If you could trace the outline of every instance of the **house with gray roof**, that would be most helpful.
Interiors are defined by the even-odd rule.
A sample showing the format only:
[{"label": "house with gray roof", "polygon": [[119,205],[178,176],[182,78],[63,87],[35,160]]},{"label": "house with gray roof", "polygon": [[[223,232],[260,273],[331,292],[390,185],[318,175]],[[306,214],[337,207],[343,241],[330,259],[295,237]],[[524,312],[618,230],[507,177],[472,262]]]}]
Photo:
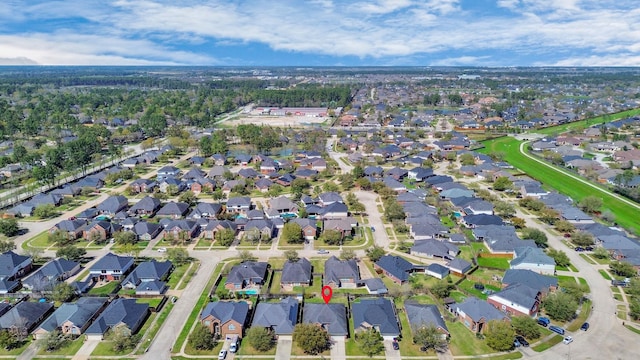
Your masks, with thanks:
[{"label": "house with gray roof", "polygon": [[129,272],[134,266],[134,257],[116,255],[112,253],[107,253],[90,267],[90,277],[100,280],[104,280],[108,281],[119,280]]},{"label": "house with gray roof", "polygon": [[184,217],[187,212],[188,212],[189,208],[189,204],[182,202],[176,202],[170,201],[157,211],[156,215],[160,217],[166,217],[174,219],[178,219]]},{"label": "house with gray roof", "polygon": [[282,288],[291,291],[296,286],[310,286],[312,281],[313,274],[312,273],[312,264],[305,258],[301,258],[294,262],[289,260],[284,263],[281,280],[280,283]]},{"label": "house with gray roof", "polygon": [[400,256],[388,255],[383,255],[378,261],[374,263],[374,269],[382,271],[385,276],[386,276],[396,283],[401,284],[409,280],[409,274],[414,271],[414,265]]},{"label": "house with gray roof", "polygon": [[0,280],[12,280],[17,279],[21,277],[30,271],[32,267],[32,260],[30,256],[19,255],[12,251],[8,251],[0,255]]},{"label": "house with gray roof", "polygon": [[449,275],[449,271],[448,267],[441,265],[437,263],[433,263],[424,267],[424,273],[430,276],[434,277],[438,279],[442,279]]},{"label": "house with gray roof", "polygon": [[454,275],[462,276],[472,268],[472,267],[471,263],[463,259],[456,257],[448,262],[446,265],[450,272],[451,273],[456,274]]},{"label": "house with gray roof", "polygon": [[47,302],[42,303],[36,302],[23,301],[16,305],[0,317],[0,329],[5,329],[15,334],[27,335],[41,323],[54,309],[53,303]]},{"label": "house with gray roof", "polygon": [[496,308],[512,316],[526,316],[535,317],[538,312],[540,304],[540,299],[541,295],[540,291],[532,288],[526,284],[517,283],[508,286],[501,291],[495,293],[488,296],[487,302]]},{"label": "house with gray roof", "polygon": [[514,249],[514,257],[510,262],[510,268],[515,269],[530,270],[541,274],[550,275],[554,275],[556,263],[554,259],[544,253],[542,249],[535,247],[519,247]]},{"label": "house with gray roof", "polygon": [[128,211],[129,214],[136,215],[147,215],[152,216],[160,209],[162,205],[160,200],[156,198],[150,196],[146,196],[133,205]]},{"label": "house with gray roof", "polygon": [[72,220],[66,219],[62,220],[55,225],[49,229],[49,233],[52,234],[59,231],[67,237],[67,239],[73,240],[77,239],[82,236],[84,229],[87,224],[86,220],[76,219]]},{"label": "house with gray roof", "polygon": [[434,258],[435,257],[449,260],[454,258],[460,252],[459,248],[455,245],[448,242],[440,241],[438,240],[428,239],[426,240],[415,240],[414,244],[415,245],[411,247],[410,252],[413,255],[430,258]]},{"label": "house with gray roof", "polygon": [[264,283],[267,277],[268,262],[259,262],[247,261],[233,267],[227,276],[227,279],[225,283],[225,288],[232,291],[240,291],[247,288],[260,288]]},{"label": "house with gray roof", "polygon": [[140,263],[122,282],[121,285],[125,288],[130,289],[134,289],[142,283],[157,281],[166,281],[173,268],[173,264],[169,261],[160,262],[154,259],[153,260]]},{"label": "house with gray roof", "polygon": [[472,232],[476,240],[483,241],[491,253],[496,254],[514,254],[516,248],[521,247],[532,247],[537,248],[537,246],[533,240],[521,240],[517,235],[515,231],[515,227],[508,225],[501,226],[497,225],[482,225],[473,229]]},{"label": "house with gray roof", "polygon": [[256,307],[251,326],[265,327],[273,331],[276,336],[283,335],[291,335],[297,322],[299,305],[298,301],[292,297],[287,297],[276,303],[272,303],[260,302]]},{"label": "house with gray roof", "polygon": [[232,197],[227,200],[226,207],[226,211],[229,213],[244,213],[248,212],[251,208],[251,199],[248,197]]},{"label": "house with gray roof", "polygon": [[345,304],[331,303],[326,304],[322,303],[308,303],[304,304],[302,323],[308,323],[317,325],[327,331],[330,336],[335,336],[348,337],[349,333],[349,329]]},{"label": "house with gray roof", "polygon": [[325,262],[323,281],[324,285],[340,288],[357,288],[361,283],[358,265],[354,259],[348,260],[340,260],[334,256],[329,257]]},{"label": "house with gray roof", "polygon": [[132,230],[136,235],[139,240],[145,240],[149,241],[153,239],[160,234],[162,230],[162,226],[158,224],[145,221],[136,222],[132,229]]},{"label": "house with gray roof", "polygon": [[102,297],[82,297],[74,303],[64,303],[57,309],[43,322],[33,332],[35,339],[43,339],[52,331],[58,330],[65,335],[79,336],[86,330],[94,319],[105,309],[108,304],[108,298]]},{"label": "house with gray roof", "polygon": [[74,275],[80,271],[80,263],[61,258],[57,258],[48,262],[26,278],[22,280],[22,286],[34,292],[52,291],[55,286],[60,282]]},{"label": "house with gray roof", "polygon": [[545,275],[526,269],[508,269],[502,278],[502,283],[504,287],[516,284],[525,284],[528,286],[541,292],[543,295],[556,290],[558,287],[558,280],[555,276]]},{"label": "house with gray roof", "polygon": [[119,212],[126,209],[128,206],[128,198],[124,196],[120,195],[113,195],[115,196],[110,196],[101,203],[96,206],[97,210],[102,214],[110,215],[114,215]]},{"label": "house with gray roof", "polygon": [[363,280],[364,287],[366,288],[369,294],[378,295],[387,294],[388,290],[382,279],[375,277]]},{"label": "house with gray roof", "polygon": [[209,302],[200,315],[200,321],[214,336],[218,336],[223,339],[229,336],[237,336],[242,339],[244,328],[248,322],[249,307],[248,303],[244,301],[235,302],[225,301]]},{"label": "house with gray roof", "polygon": [[410,327],[414,331],[423,327],[428,327],[433,326],[441,333],[444,338],[448,337],[450,334],[445,322],[436,305],[430,304],[422,304],[412,301],[404,301],[404,307]]},{"label": "house with gray roof", "polygon": [[395,309],[391,300],[384,298],[378,298],[372,299],[368,298],[364,298],[357,302],[352,303],[352,313],[355,332],[364,331],[373,328],[381,334],[386,339],[394,338],[400,335],[400,330],[398,320]]},{"label": "house with gray roof", "polygon": [[477,333],[483,333],[488,322],[492,320],[496,320],[509,321],[508,316],[487,302],[474,297],[468,297],[463,302],[450,305],[450,309],[458,318],[461,323],[470,330]]},{"label": "house with gray roof", "polygon": [[85,332],[88,340],[103,340],[105,334],[108,330],[122,326],[126,326],[129,330],[131,335],[135,334],[143,325],[149,313],[149,305],[146,303],[137,303],[135,299],[118,298],[112,301],[96,320],[89,327]]},{"label": "house with gray roof", "polygon": [[212,219],[216,218],[216,216],[222,212],[222,205],[215,203],[202,202],[198,202],[192,211],[187,217],[189,219]]}]

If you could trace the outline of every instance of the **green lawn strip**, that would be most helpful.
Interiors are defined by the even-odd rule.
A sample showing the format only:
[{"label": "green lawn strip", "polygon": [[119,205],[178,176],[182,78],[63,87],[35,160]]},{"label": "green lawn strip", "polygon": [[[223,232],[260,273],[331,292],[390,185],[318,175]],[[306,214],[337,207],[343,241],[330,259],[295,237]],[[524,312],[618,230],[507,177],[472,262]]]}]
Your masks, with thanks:
[{"label": "green lawn strip", "polygon": [[194,323],[197,319],[198,315],[209,299],[208,295],[212,288],[218,275],[226,263],[219,263],[217,266],[194,307],[178,337],[175,344],[173,345],[172,350],[175,349],[180,350],[192,328]]},{"label": "green lawn strip", "polygon": [[1,356],[10,355],[19,355],[30,345],[32,341],[32,337],[27,337],[21,345],[15,348],[10,349],[12,350],[8,350],[5,348],[1,348],[0,346],[0,354]]},{"label": "green lawn strip", "polygon": [[567,276],[559,275],[558,277],[557,275],[558,281],[558,285],[561,287],[566,287],[568,283],[569,284],[574,284],[577,282],[576,281],[575,277],[571,276]]},{"label": "green lawn strip", "polygon": [[[577,277],[578,281],[581,285],[585,285],[587,288],[587,289],[589,288],[588,283],[585,278]],[[589,292],[588,289],[587,292]]]},{"label": "green lawn strip", "polygon": [[610,258],[598,258],[594,256],[592,256],[593,261],[595,261],[597,265],[598,264],[602,265],[606,265],[610,264],[611,260]]},{"label": "green lawn strip", "polygon": [[[145,303],[149,304],[149,307],[157,308],[157,307],[160,303],[162,300],[162,298],[140,298],[135,300],[138,303]],[[170,303],[170,301],[166,302],[169,303]]]},{"label": "green lawn strip", "polygon": [[602,269],[598,270],[598,271],[602,276],[604,279],[609,281],[613,279],[609,275],[606,270]]},{"label": "green lawn strip", "polygon": [[542,352],[563,341],[563,336],[559,335],[556,335],[551,338],[531,348],[535,351],[538,352]]},{"label": "green lawn strip", "polygon": [[628,329],[635,333],[640,335],[640,329],[637,328],[633,326],[627,324],[623,325]]},{"label": "green lawn strip", "polygon": [[93,356],[105,356],[122,357],[126,357],[129,353],[129,351],[115,352],[113,350],[113,342],[109,340],[103,340],[97,345],[91,354]]},{"label": "green lawn strip", "polygon": [[617,311],[617,317],[622,320],[627,320],[627,312],[625,311]]},{"label": "green lawn strip", "polygon": [[596,117],[568,123],[536,130],[532,132],[536,133],[549,135],[550,134],[560,134],[569,130],[589,127],[595,125],[600,125],[604,123],[626,118],[639,114],[640,110],[636,109],[632,109],[630,110],[626,110],[618,113],[603,115]]},{"label": "green lawn strip", "polygon": [[589,195],[597,194],[603,201],[603,208],[611,211],[614,215],[618,224],[636,233],[640,233],[640,224],[637,223],[636,216],[638,209],[634,206],[622,201],[615,197],[603,186],[596,184],[591,184],[604,191],[595,191],[592,186],[576,181],[567,181],[566,175],[577,176],[568,170],[552,166],[550,167],[527,157],[519,151],[520,141],[511,137],[503,137],[496,139],[484,142],[485,148],[479,151],[486,153],[497,151],[501,152],[505,154],[505,160],[530,176],[531,176],[545,185],[549,186],[570,197],[576,202]]},{"label": "green lawn strip", "polygon": [[43,347],[39,348],[38,355],[51,355],[72,356],[76,354],[76,353],[84,343],[84,337],[78,337],[80,338],[68,342],[60,348],[56,350],[52,351],[48,351]]},{"label": "green lawn strip", "polygon": [[567,326],[567,330],[572,332],[578,330],[587,319],[590,315],[592,306],[591,301],[584,301],[581,306],[580,312],[576,318]]},{"label": "green lawn strip", "polygon": [[166,319],[174,305],[171,301],[167,301],[160,312],[157,315],[155,319],[155,323],[152,322],[150,318],[147,322],[149,324],[149,328],[144,334],[138,349],[135,354],[139,355],[143,354],[150,344],[151,340],[155,338],[155,336]]},{"label": "green lawn strip", "polygon": [[[275,355],[277,346],[274,343],[274,346],[269,350],[265,352],[261,352],[253,348],[248,342],[249,341],[242,341],[240,344],[236,357],[239,355],[251,356],[254,355]],[[264,358],[259,358],[262,359]]]},{"label": "green lawn strip", "polygon": [[623,301],[623,298],[621,294],[617,293],[613,294],[614,299],[618,301]]},{"label": "green lawn strip", "polygon": [[28,240],[24,242],[23,241],[22,247],[25,251],[31,248],[36,248],[45,249],[52,245],[53,244],[49,243],[48,236],[48,231],[44,231]]},{"label": "green lawn strip", "polygon": [[98,287],[94,287],[87,293],[90,295],[108,295],[112,293],[116,288],[119,284],[119,282],[117,281],[110,281],[110,282],[102,286]]},{"label": "green lawn strip", "polygon": [[592,265],[596,265],[597,263],[588,256],[585,254],[579,254],[579,256],[583,258],[586,261]]},{"label": "green lawn strip", "polygon": [[192,263],[186,263],[188,264],[183,264],[175,267],[171,274],[170,275],[167,284],[170,289],[174,289],[180,280],[184,275],[186,271]]},{"label": "green lawn strip", "polygon": [[492,257],[479,257],[477,260],[479,266],[484,267],[503,269],[509,269],[510,267],[508,259],[504,258]]},{"label": "green lawn strip", "polygon": [[618,311],[625,311],[627,310],[627,306],[625,305],[617,305],[616,307]]},{"label": "green lawn strip", "polygon": [[[401,323],[401,335],[402,341],[399,342],[401,356],[423,356],[426,354],[420,351],[420,346],[413,343],[413,337],[411,329],[405,312],[401,311],[398,315]],[[396,301],[396,307],[399,309],[404,309],[404,305],[402,301]]]},{"label": "green lawn strip", "polygon": [[177,290],[182,290],[185,288],[199,268],[199,262],[195,261],[194,260],[192,267],[188,268],[186,272],[183,276],[181,280],[178,284]]},{"label": "green lawn strip", "polygon": [[573,264],[569,264],[569,267],[572,272],[578,272],[578,270]]},{"label": "green lawn strip", "polygon": [[519,359],[523,357],[523,353],[516,351],[514,352],[502,355],[486,357],[481,358],[483,359],[494,360],[502,360]]},{"label": "green lawn strip", "polygon": [[488,354],[494,352],[486,343],[485,341],[477,338],[474,332],[471,331],[458,321],[453,323],[447,321],[446,324],[451,336],[449,346],[453,356],[471,356],[483,354]]},{"label": "green lawn strip", "polygon": [[[477,297],[483,300],[487,299],[488,295],[483,293],[484,290],[479,290],[474,287],[475,282],[468,279],[466,279],[458,285],[458,288],[465,291],[473,296]],[[485,290],[492,290],[493,292],[497,292],[501,289],[494,286],[488,285],[484,285]]]}]

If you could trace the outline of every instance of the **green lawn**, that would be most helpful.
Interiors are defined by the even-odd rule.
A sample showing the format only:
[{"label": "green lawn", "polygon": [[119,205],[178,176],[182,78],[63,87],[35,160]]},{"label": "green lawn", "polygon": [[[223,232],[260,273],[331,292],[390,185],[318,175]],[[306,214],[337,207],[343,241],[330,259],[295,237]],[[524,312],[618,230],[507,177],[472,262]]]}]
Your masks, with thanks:
[{"label": "green lawn", "polygon": [[22,353],[31,343],[32,339],[29,336],[21,345],[17,347],[10,350],[8,350],[4,348],[0,348],[0,355],[4,356],[5,355],[18,355]]},{"label": "green lawn", "polygon": [[185,273],[188,268],[191,264],[192,263],[186,263],[188,264],[183,264],[175,267],[172,273],[171,273],[167,282],[168,287],[171,289],[175,289],[176,286]]},{"label": "green lawn", "polygon": [[596,263],[592,258],[585,254],[580,254],[578,255],[584,259],[584,260],[593,265],[596,265]]},{"label": "green lawn", "polygon": [[48,240],[48,231],[44,231],[26,241],[22,244],[22,248],[26,250],[30,248],[38,248],[43,249],[48,248],[51,244]]},{"label": "green lawn", "polygon": [[616,222],[620,225],[636,233],[640,233],[640,225],[637,221],[638,208],[632,205],[622,201],[617,198],[603,186],[595,184],[596,187],[602,191],[596,190],[592,187],[581,182],[575,181],[567,181],[567,174],[575,175],[567,170],[557,167],[551,167],[536,161],[527,157],[519,151],[519,147],[522,142],[512,137],[503,137],[483,142],[486,148],[479,150],[484,153],[495,152],[501,152],[505,154],[504,160],[547,186],[551,187],[564,194],[572,198],[576,202],[589,195],[596,195],[604,201],[602,208],[611,211],[615,216]]},{"label": "green lawn", "polygon": [[160,312],[157,315],[155,323],[152,322],[151,316],[144,325],[149,327],[149,329],[145,331],[142,339],[140,340],[146,342],[135,353],[139,355],[143,354],[148,347],[151,341],[155,336],[166,319],[174,305],[171,301],[167,301]]},{"label": "green lawn", "polygon": [[471,356],[475,355],[493,353],[494,351],[487,345],[485,341],[477,338],[474,332],[470,331],[461,322],[457,321],[453,323],[446,322],[447,327],[451,333],[451,337],[449,347],[454,356]]},{"label": "green lawn", "polygon": [[508,270],[510,267],[508,259],[504,258],[480,257],[477,260],[479,266],[484,267],[503,269]]},{"label": "green lawn", "polygon": [[82,336],[77,339],[69,342],[64,345],[64,346],[57,350],[48,352],[44,348],[40,348],[38,352],[39,355],[55,355],[68,356],[72,356],[83,346],[84,340]]},{"label": "green lawn", "polygon": [[640,329],[637,328],[633,326],[627,324],[623,325],[628,329],[635,333],[640,335]]},{"label": "green lawn", "polygon": [[[488,295],[483,293],[483,292],[484,291],[475,289],[474,286],[475,282],[472,281],[467,279],[462,282],[458,285],[459,289],[463,290],[478,298],[485,300],[487,299]],[[499,288],[494,286],[488,285],[483,285],[485,286],[485,290],[492,290],[493,292],[497,292],[501,289]]]},{"label": "green lawn", "polygon": [[572,332],[578,330],[587,319],[590,315],[592,306],[591,301],[586,301],[582,303],[580,311],[576,319],[575,319],[567,326],[567,330]]},{"label": "green lawn", "polygon": [[550,339],[541,343],[538,345],[532,347],[533,350],[537,352],[541,352],[546,350],[559,343],[563,341],[563,336],[559,335],[555,335]]},{"label": "green lawn", "polygon": [[608,273],[603,269],[601,269],[597,271],[602,275],[602,276],[604,279],[609,281],[612,280],[612,279]]},{"label": "green lawn", "polygon": [[222,341],[218,341],[215,347],[211,350],[199,350],[195,349],[187,342],[186,346],[185,347],[185,354],[190,355],[199,355],[197,356],[208,355],[217,356],[217,355],[222,348],[224,344],[224,342]]},{"label": "green lawn", "polygon": [[119,284],[119,282],[117,281],[111,281],[106,284],[102,286],[98,287],[94,287],[90,290],[89,290],[88,294],[93,295],[108,295],[114,292],[114,291]]}]

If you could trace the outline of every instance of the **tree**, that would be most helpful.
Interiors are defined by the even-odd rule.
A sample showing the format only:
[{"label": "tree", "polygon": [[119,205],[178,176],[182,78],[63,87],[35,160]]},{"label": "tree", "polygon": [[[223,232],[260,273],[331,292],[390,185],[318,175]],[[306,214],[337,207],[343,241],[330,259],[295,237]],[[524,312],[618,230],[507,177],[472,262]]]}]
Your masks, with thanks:
[{"label": "tree", "polygon": [[511,324],[514,329],[516,333],[528,339],[538,339],[541,334],[539,325],[537,323],[536,319],[528,316],[515,316],[511,318]]},{"label": "tree", "polygon": [[391,222],[394,220],[404,220],[406,216],[402,205],[398,203],[395,199],[390,199],[384,202],[384,214],[385,220]]},{"label": "tree", "polygon": [[472,153],[465,153],[461,155],[460,154],[459,159],[461,165],[466,166],[474,165],[475,163],[475,159]]},{"label": "tree", "polygon": [[191,190],[184,191],[186,192],[181,193],[178,199],[181,203],[182,202],[189,204],[189,206],[193,206],[198,202],[198,198],[196,196]]},{"label": "tree", "polygon": [[75,294],[74,288],[69,284],[65,282],[60,282],[55,285],[52,291],[51,297],[54,301],[61,302],[65,302],[72,298]]},{"label": "tree", "polygon": [[538,229],[534,228],[526,228],[522,230],[522,235],[523,239],[529,239],[534,240],[537,246],[540,247],[547,247],[547,244],[548,240],[546,234],[542,231]]},{"label": "tree", "polygon": [[0,240],[0,253],[4,253],[15,249],[16,247],[15,243],[11,240]]},{"label": "tree", "polygon": [[255,261],[256,259],[256,258],[250,251],[246,250],[243,250],[238,252],[238,256],[241,260],[243,262],[251,261]]},{"label": "tree", "polygon": [[627,262],[623,261],[612,261],[609,265],[610,270],[615,274],[619,276],[627,277],[631,278],[632,277],[637,276],[637,272],[633,266],[633,265]]},{"label": "tree", "polygon": [[283,226],[282,232],[281,239],[290,244],[299,244],[304,242],[304,239],[302,235],[302,230],[299,224],[292,222],[288,222]]},{"label": "tree", "polygon": [[0,330],[0,348],[9,350],[16,346],[17,342],[17,340],[15,336],[9,330],[3,329],[4,330]]},{"label": "tree", "polygon": [[131,330],[125,325],[119,325],[112,329],[112,335],[111,339],[112,343],[112,350],[117,353],[120,353],[130,349],[134,348],[139,338],[138,334],[137,336],[132,336]]},{"label": "tree", "polygon": [[306,323],[300,323],[295,326],[293,333],[293,340],[306,354],[316,355],[330,348],[330,336],[326,330],[314,324]]},{"label": "tree", "polygon": [[497,351],[508,351],[513,347],[515,332],[510,323],[499,320],[491,320],[486,324],[485,334],[486,344],[493,349]]},{"label": "tree", "polygon": [[266,328],[258,326],[255,326],[248,329],[246,333],[246,339],[249,344],[256,350],[264,352],[270,350],[274,345],[274,336],[272,332]]},{"label": "tree", "polygon": [[350,249],[345,249],[343,250],[342,250],[339,256],[341,260],[351,260],[356,258],[356,255],[354,250]]},{"label": "tree", "polygon": [[384,345],[382,336],[374,329],[372,328],[365,331],[360,332],[356,333],[356,340],[359,344],[359,348],[368,356],[371,357],[380,353],[384,351]]},{"label": "tree", "polygon": [[570,260],[567,255],[564,251],[548,248],[547,251],[547,255],[554,259],[555,262],[557,266],[562,267],[566,267],[570,265]]},{"label": "tree", "polygon": [[67,245],[60,248],[56,251],[56,256],[66,259],[66,260],[77,261],[81,259],[86,255],[86,250],[83,248],[79,248],[75,246],[71,245]]},{"label": "tree", "polygon": [[132,244],[130,245],[136,244],[137,240],[137,238],[136,234],[130,231],[119,231],[121,232],[117,232],[114,236],[114,242],[121,245],[128,244]]},{"label": "tree", "polygon": [[294,194],[302,194],[305,190],[309,188],[310,186],[309,182],[305,179],[299,178],[297,178],[292,181],[290,185],[291,191]]},{"label": "tree", "polygon": [[44,249],[40,248],[29,248],[24,250],[25,254],[30,257],[31,257],[33,262],[35,263],[40,261],[44,252]]},{"label": "tree", "polygon": [[233,242],[235,239],[235,231],[231,229],[223,229],[221,230],[216,232],[214,236],[215,241],[220,245],[223,246],[230,246]]},{"label": "tree", "polygon": [[558,291],[547,296],[543,302],[544,309],[551,319],[559,321],[570,321],[574,316],[578,307],[578,303],[574,300],[572,296],[563,292]]},{"label": "tree", "polygon": [[122,245],[118,248],[117,253],[129,256],[134,256],[132,257],[137,258],[142,250],[141,248],[134,244],[128,243]]},{"label": "tree", "polygon": [[591,214],[599,211],[603,204],[602,199],[595,196],[586,196],[586,197],[579,201],[578,203],[578,207],[582,210],[586,212]]},{"label": "tree", "polygon": [[413,342],[426,350],[432,349],[437,350],[444,350],[447,346],[447,342],[442,333],[433,325],[425,326],[413,330]]},{"label": "tree", "polygon": [[544,222],[551,225],[554,225],[557,220],[559,219],[559,214],[557,210],[545,208],[540,211],[540,214],[539,219]]},{"label": "tree", "polygon": [[516,229],[520,229],[525,227],[526,226],[526,222],[525,219],[517,217],[514,217],[510,219],[512,224]]},{"label": "tree", "polygon": [[385,250],[381,247],[377,245],[375,245],[365,250],[366,255],[367,255],[372,262],[377,262],[380,258],[386,254]]},{"label": "tree", "polygon": [[497,191],[502,191],[513,188],[513,183],[508,177],[502,176],[503,177],[499,177],[494,181],[493,185],[493,189]]},{"label": "tree", "polygon": [[286,250],[284,253],[285,258],[289,261],[292,262],[297,262],[299,259],[299,255],[297,251],[295,250]]},{"label": "tree", "polygon": [[440,282],[437,282],[432,286],[430,290],[432,294],[441,299],[449,296],[451,291],[453,287],[452,285],[448,283],[443,281],[438,281]]},{"label": "tree", "polygon": [[592,255],[599,259],[607,259],[610,257],[610,253],[609,252],[606,248],[599,246],[593,250],[593,251]]},{"label": "tree", "polygon": [[582,284],[575,282],[568,282],[562,285],[562,291],[571,296],[577,303],[581,303],[585,294],[590,290],[586,284]]},{"label": "tree", "polygon": [[42,219],[52,217],[56,214],[56,210],[54,205],[52,204],[39,204],[41,205],[37,205],[33,211],[34,216]]},{"label": "tree", "polygon": [[575,226],[571,223],[565,220],[557,220],[554,225],[557,231],[563,233],[570,233],[574,231],[575,230]]},{"label": "tree", "polygon": [[640,319],[640,298],[636,296],[635,296],[631,298],[629,305],[629,315],[632,319],[636,321]]},{"label": "tree", "polygon": [[338,245],[342,242],[343,238],[342,233],[338,230],[332,229],[328,229],[323,231],[321,237],[320,235],[320,239],[324,242],[329,245]]},{"label": "tree", "polygon": [[571,240],[575,245],[580,246],[590,246],[594,244],[594,240],[592,235],[589,233],[585,231],[580,231],[573,233],[571,236]]},{"label": "tree", "polygon": [[12,237],[18,235],[20,229],[18,223],[17,219],[13,218],[9,218],[5,219],[0,219],[0,233],[8,237]]},{"label": "tree", "polygon": [[511,217],[516,214],[516,211],[514,205],[508,202],[502,201],[498,201],[494,206],[494,212],[498,215],[504,217]]},{"label": "tree", "polygon": [[183,248],[170,248],[167,252],[167,256],[170,261],[177,266],[187,263],[190,258],[187,250]]},{"label": "tree", "polygon": [[216,343],[213,337],[208,328],[201,324],[198,324],[189,337],[189,343],[192,348],[199,350],[209,350],[213,349]]},{"label": "tree", "polygon": [[43,347],[46,351],[54,351],[59,349],[63,347],[70,339],[56,329],[50,332],[42,339],[42,343]]}]

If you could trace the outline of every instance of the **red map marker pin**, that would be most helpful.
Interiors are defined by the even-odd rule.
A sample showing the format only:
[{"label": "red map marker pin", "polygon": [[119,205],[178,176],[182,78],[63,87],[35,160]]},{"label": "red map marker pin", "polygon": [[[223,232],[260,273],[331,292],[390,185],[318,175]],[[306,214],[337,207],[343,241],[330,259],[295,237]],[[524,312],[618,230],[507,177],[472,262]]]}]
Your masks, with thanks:
[{"label": "red map marker pin", "polygon": [[330,286],[326,285],[322,288],[322,296],[325,302],[325,304],[328,304],[330,302],[332,295],[332,289]]}]

